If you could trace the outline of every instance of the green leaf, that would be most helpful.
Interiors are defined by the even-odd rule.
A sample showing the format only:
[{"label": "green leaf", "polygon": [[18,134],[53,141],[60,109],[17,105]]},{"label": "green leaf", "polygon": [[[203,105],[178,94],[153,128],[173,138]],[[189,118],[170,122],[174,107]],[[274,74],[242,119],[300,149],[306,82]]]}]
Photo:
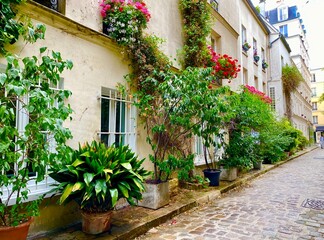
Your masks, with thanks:
[{"label": "green leaf", "polygon": [[70,195],[72,191],[74,185],[72,184],[68,184],[65,188],[59,200],[59,204],[65,203],[64,202]]},{"label": "green leaf", "polygon": [[121,163],[121,164],[124,168],[128,170],[132,170],[132,165],[130,163],[126,162],[127,163]]},{"label": "green leaf", "polygon": [[40,53],[44,53],[47,49],[47,47],[41,47],[40,49]]},{"label": "green leaf", "polygon": [[106,194],[107,190],[107,186],[105,180],[99,179],[101,180],[97,180],[95,184],[95,191],[97,196],[100,192],[101,192],[105,193],[101,196],[104,196]]},{"label": "green leaf", "polygon": [[73,185],[72,192],[80,191],[79,190],[83,189],[84,185],[85,184],[81,182],[77,182]]},{"label": "green leaf", "polygon": [[117,185],[119,189],[122,193],[125,198],[128,198],[129,196],[128,189],[123,185],[119,183],[118,185]]},{"label": "green leaf", "polygon": [[87,186],[89,186],[90,182],[93,180],[94,176],[94,174],[92,173],[84,173],[83,178],[84,176],[84,180]]},{"label": "green leaf", "polygon": [[0,84],[3,85],[7,79],[7,75],[4,73],[0,73]]},{"label": "green leaf", "polygon": [[145,190],[144,186],[141,181],[136,178],[131,179],[133,180],[133,181],[140,190],[140,191],[144,191]]},{"label": "green leaf", "polygon": [[84,161],[77,159],[72,163],[72,166],[76,167],[84,163]]},{"label": "green leaf", "polygon": [[118,199],[118,190],[116,189],[112,189],[108,190],[110,191],[112,206],[113,208],[116,204]]}]

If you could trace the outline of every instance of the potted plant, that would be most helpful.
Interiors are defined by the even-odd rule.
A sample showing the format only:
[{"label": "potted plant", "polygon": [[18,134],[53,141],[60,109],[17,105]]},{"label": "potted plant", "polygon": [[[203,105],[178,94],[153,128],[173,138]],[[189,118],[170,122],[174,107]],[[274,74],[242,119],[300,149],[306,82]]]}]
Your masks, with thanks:
[{"label": "potted plant", "polygon": [[258,54],[256,50],[254,52],[253,58],[254,56],[254,60],[257,64],[258,60],[259,62],[260,56],[258,56]]},{"label": "potted plant", "polygon": [[262,63],[262,68],[265,70],[268,66],[268,64],[263,58]]},{"label": "potted plant", "polygon": [[72,200],[76,201],[80,206],[82,217],[82,228],[83,232],[91,234],[98,234],[109,230],[110,228],[112,211],[116,205],[117,201],[122,198],[126,199],[130,205],[136,205],[136,200],[142,199],[142,193],[145,189],[143,183],[145,179],[150,173],[142,168],[143,159],[138,161],[138,157],[132,152],[128,146],[108,147],[103,143],[98,142],[94,140],[90,143],[86,142],[83,146],[79,145],[79,149],[71,152],[68,156],[60,161],[53,163],[50,169],[50,176],[59,183],[55,187],[51,192],[61,193],[59,200],[59,204],[67,203]]},{"label": "potted plant", "polygon": [[[66,151],[65,141],[72,137],[70,131],[63,127],[63,123],[73,111],[63,103],[71,94],[71,91],[59,89],[60,75],[64,69],[72,69],[72,62],[63,60],[59,52],[52,52],[51,56],[45,55],[46,48],[42,48],[40,52],[42,56],[42,62],[35,56],[21,59],[10,55],[6,57],[7,67],[0,75],[0,137],[1,141],[0,148],[0,170],[1,174],[0,183],[1,188],[0,195],[0,239],[25,239],[33,216],[39,215],[38,207],[42,200],[41,196],[34,201],[30,201],[31,186],[40,182],[47,176],[47,167],[49,162]],[[24,224],[26,232],[18,237],[12,236],[7,232],[1,235],[5,228],[17,233],[19,224]]]},{"label": "potted plant", "polygon": [[103,0],[100,5],[101,9],[101,15],[103,19],[103,32],[118,42],[118,44],[124,45],[128,45],[134,42],[142,33],[142,29],[145,29],[151,17],[145,3],[141,1],[131,2],[133,1],[123,1],[107,0]]},{"label": "potted plant", "polygon": [[245,41],[242,46],[242,48],[246,53],[251,47],[251,45],[247,42]]},{"label": "potted plant", "polygon": [[232,79],[236,78],[238,74],[240,71],[241,65],[238,64],[238,60],[233,58],[230,56],[226,54],[220,55],[222,54],[218,54],[209,46],[208,46],[210,57],[208,60],[207,66],[212,68],[213,69],[212,74],[214,78],[212,82],[213,83],[215,83],[220,86],[222,85],[221,79],[228,79],[229,84],[230,83]]}]

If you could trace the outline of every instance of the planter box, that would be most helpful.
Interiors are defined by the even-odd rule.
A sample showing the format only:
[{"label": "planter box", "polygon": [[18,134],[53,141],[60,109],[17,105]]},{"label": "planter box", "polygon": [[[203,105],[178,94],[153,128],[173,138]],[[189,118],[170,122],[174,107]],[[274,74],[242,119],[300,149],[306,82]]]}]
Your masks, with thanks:
[{"label": "planter box", "polygon": [[138,206],[140,206],[152,209],[157,209],[169,204],[170,199],[169,188],[169,182],[167,181],[168,182],[164,182],[157,184],[145,183],[145,187],[146,191],[143,194],[143,199],[139,201],[138,202]]},{"label": "planter box", "polygon": [[234,168],[226,169],[222,167],[221,166],[221,171],[220,180],[227,181],[234,181],[237,177],[237,173],[238,171],[236,167]]},{"label": "planter box", "polygon": [[262,170],[262,162],[253,162],[253,168],[257,170]]}]

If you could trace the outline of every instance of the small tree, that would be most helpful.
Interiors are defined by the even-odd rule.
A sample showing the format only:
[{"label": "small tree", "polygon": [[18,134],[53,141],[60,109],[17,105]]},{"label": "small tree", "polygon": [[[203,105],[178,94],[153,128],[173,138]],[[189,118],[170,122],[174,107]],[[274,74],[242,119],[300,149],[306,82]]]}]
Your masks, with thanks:
[{"label": "small tree", "polygon": [[[39,182],[43,180],[46,175],[46,169],[49,162],[54,160],[58,155],[63,154],[66,148],[65,141],[71,137],[70,131],[63,126],[63,122],[68,118],[72,111],[69,105],[65,106],[64,102],[72,93],[67,90],[54,90],[53,87],[58,85],[61,80],[60,75],[64,69],[72,69],[72,62],[63,60],[59,52],[52,52],[51,56],[43,55],[40,62],[36,56],[21,59],[13,56],[7,56],[7,65],[5,73],[0,73],[0,168],[1,175],[0,180],[0,185],[4,190],[0,192],[0,225],[17,225],[29,217],[37,214],[39,201],[33,201],[26,204],[24,202],[28,201],[28,195],[30,191],[27,184],[32,180]],[[47,48],[42,48],[39,52],[44,53]],[[25,119],[18,124],[17,118]]]}]

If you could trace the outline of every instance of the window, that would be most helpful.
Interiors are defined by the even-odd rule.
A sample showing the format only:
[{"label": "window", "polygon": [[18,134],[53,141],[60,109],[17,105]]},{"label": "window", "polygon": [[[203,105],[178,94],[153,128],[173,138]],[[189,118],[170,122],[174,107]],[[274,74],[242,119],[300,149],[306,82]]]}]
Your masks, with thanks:
[{"label": "window", "polygon": [[279,27],[279,30],[281,34],[285,37],[288,37],[288,26],[287,25],[283,25]]},{"label": "window", "polygon": [[34,0],[34,1],[43,5],[47,7],[63,14],[65,13],[65,0]]},{"label": "window", "polygon": [[101,139],[106,145],[110,146],[114,144],[118,146],[121,145],[128,145],[134,151],[136,151],[135,147],[136,135],[136,116],[136,110],[133,101],[132,97],[128,96],[125,97],[115,90],[104,88],[102,88],[101,105],[101,130],[99,134]]},{"label": "window", "polygon": [[258,91],[259,89],[258,77],[256,76],[254,76],[254,86]]},{"label": "window", "polygon": [[284,66],[285,65],[283,56],[281,56],[281,70]]},{"label": "window", "polygon": [[313,124],[318,124],[318,116],[313,116]]},{"label": "window", "polygon": [[241,32],[242,40],[242,45],[246,42],[247,42],[246,28],[242,25],[242,34]]},{"label": "window", "polygon": [[218,9],[219,5],[218,0],[210,0],[211,7],[216,11],[218,11]]},{"label": "window", "polygon": [[316,73],[312,74],[311,82],[316,82],[316,74],[314,74]]},{"label": "window", "polygon": [[270,87],[269,92],[269,96],[272,100],[271,105],[271,109],[275,111],[276,109],[276,98],[275,87]]},{"label": "window", "polygon": [[254,38],[253,40],[253,55],[258,55],[257,48],[257,42]]},{"label": "window", "polygon": [[265,55],[265,51],[262,47],[261,50],[261,59],[265,61],[266,61]]},{"label": "window", "polygon": [[316,88],[314,87],[315,88],[311,88],[312,93],[312,97],[315,97],[316,95]]},{"label": "window", "polygon": [[312,110],[317,110],[317,102],[312,102]]},{"label": "window", "polygon": [[288,7],[286,6],[281,6],[283,7],[279,7],[278,10],[278,21],[283,21],[288,19]]},{"label": "window", "polygon": [[220,53],[221,45],[220,37],[217,33],[213,32],[211,34],[211,47],[215,52]]},{"label": "window", "polygon": [[246,68],[243,68],[243,83],[246,85],[248,85],[248,72]]}]

